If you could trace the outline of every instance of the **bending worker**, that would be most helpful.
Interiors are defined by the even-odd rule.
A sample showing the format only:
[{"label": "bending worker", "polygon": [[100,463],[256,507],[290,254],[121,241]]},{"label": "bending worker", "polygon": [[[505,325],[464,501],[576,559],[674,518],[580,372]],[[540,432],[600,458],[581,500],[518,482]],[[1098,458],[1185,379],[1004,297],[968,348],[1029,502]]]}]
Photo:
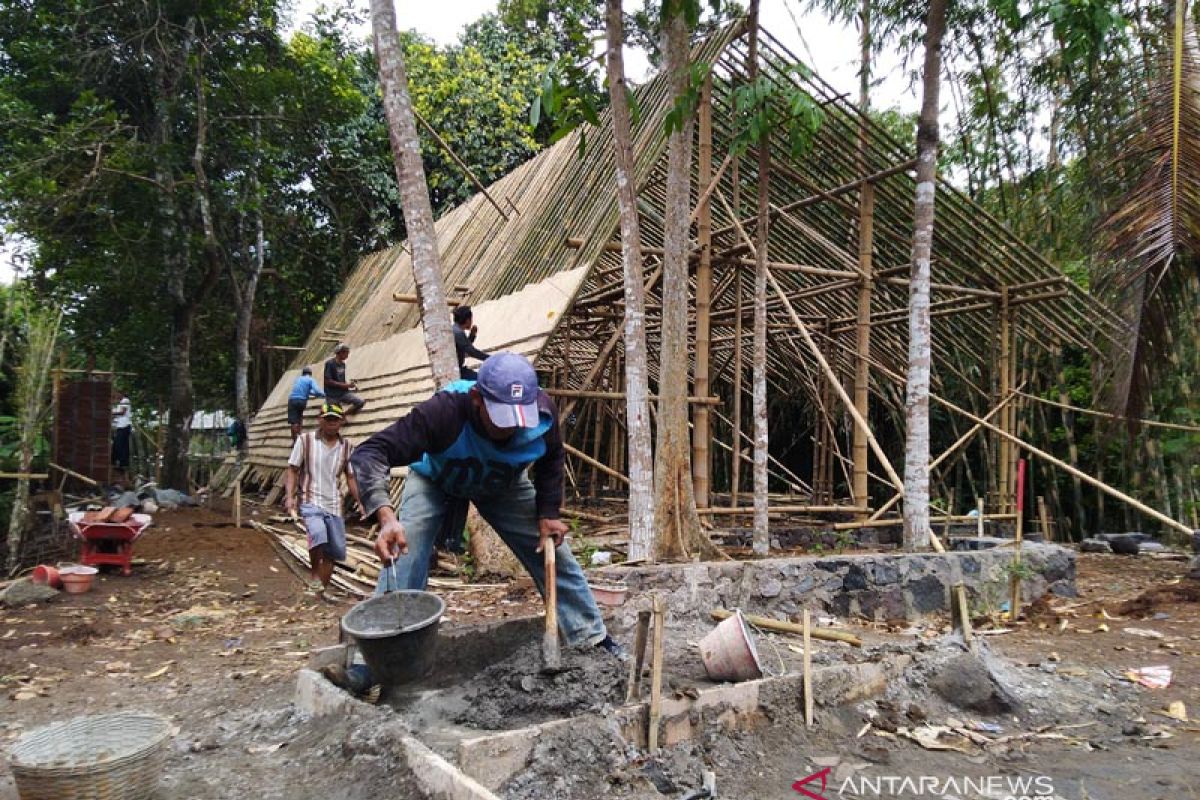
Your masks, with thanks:
[{"label": "bending worker", "polygon": [[[453,499],[469,499],[530,573],[539,591],[544,591],[543,546],[556,546],[558,622],[567,644],[580,647],[596,646],[621,658],[622,648],[609,636],[584,574],[563,539],[569,528],[559,519],[565,455],[554,401],[539,388],[533,366],[521,355],[497,352],[481,365],[478,381],[454,381],[384,430],[376,433],[356,448],[350,462],[359,484],[365,518],[378,516],[379,532],[374,548],[386,564],[394,560],[397,585],[388,585],[393,570],[383,569],[378,590],[425,589],[435,538]],[[410,465],[398,511],[387,495],[390,468]],[[526,472],[534,466],[532,481]]]}]

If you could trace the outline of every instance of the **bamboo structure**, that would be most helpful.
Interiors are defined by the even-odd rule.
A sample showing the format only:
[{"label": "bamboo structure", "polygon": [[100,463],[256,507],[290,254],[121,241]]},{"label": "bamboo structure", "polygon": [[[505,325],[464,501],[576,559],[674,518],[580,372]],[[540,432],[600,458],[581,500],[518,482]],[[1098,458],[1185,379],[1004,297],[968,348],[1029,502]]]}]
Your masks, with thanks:
[{"label": "bamboo structure", "polygon": [[[766,369],[770,441],[784,443],[770,453],[769,507],[828,521],[881,524],[902,485],[897,470],[904,434],[890,423],[903,408],[889,376],[905,372],[907,310],[912,239],[913,153],[815,75],[791,68],[798,60],[765,30],[760,30],[754,64],[763,78],[813,97],[824,115],[810,154],[798,159],[775,136],[762,153],[739,151],[733,89],[747,76],[748,26],[740,21],[696,44],[691,59],[713,67],[698,104],[692,180],[689,322],[693,487],[706,519],[732,520],[744,514],[750,364],[753,322],[750,275],[761,262],[766,265]],[[468,286],[482,350],[519,352],[531,358],[558,405],[569,470],[567,503],[591,494],[621,498],[628,481],[622,346],[625,313],[611,126],[603,114],[598,126],[583,126],[495,183],[437,220],[436,230],[446,286]],[[932,391],[960,408],[988,409],[949,450],[978,464],[988,450],[990,487],[963,488],[958,496],[984,495],[990,519],[1012,513],[1012,475],[1037,415],[1024,413],[1019,431],[1015,398],[1048,390],[1042,375],[1058,347],[1096,353],[1127,334],[1121,321],[955,188],[940,179],[931,267]],[[291,441],[285,418],[286,395],[300,368],[328,358],[330,331],[353,347],[346,371],[368,402],[345,433],[355,443],[386,426],[433,393],[434,385],[421,337],[410,253],[401,245],[364,257],[252,422],[244,479],[247,488],[275,484],[285,468]],[[659,393],[666,152],[663,121],[672,109],[669,88],[661,75],[636,90],[642,121],[632,130],[639,225],[647,275],[645,312],[650,392]],[[751,188],[762,177],[767,200],[763,213]],[[935,446],[944,450],[956,434],[937,431]]]}]

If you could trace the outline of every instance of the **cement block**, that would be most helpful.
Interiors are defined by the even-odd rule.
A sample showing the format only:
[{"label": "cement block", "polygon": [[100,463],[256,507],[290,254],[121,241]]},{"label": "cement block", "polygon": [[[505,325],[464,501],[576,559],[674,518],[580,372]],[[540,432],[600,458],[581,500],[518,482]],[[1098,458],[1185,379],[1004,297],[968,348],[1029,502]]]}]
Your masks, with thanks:
[{"label": "cement block", "polygon": [[534,746],[541,734],[541,727],[535,726],[460,741],[458,762],[462,771],[490,790],[497,790],[512,777],[527,767],[530,762]]},{"label": "cement block", "polygon": [[349,648],[344,643],[310,650],[307,665],[308,669],[318,671],[327,666],[340,665],[345,664],[349,653]]},{"label": "cement block", "polygon": [[294,701],[297,708],[302,712],[315,717],[337,714],[350,714],[361,703],[350,695],[332,684],[317,672],[311,669],[303,669],[298,672]]},{"label": "cement block", "polygon": [[401,740],[408,766],[418,783],[428,796],[437,800],[500,800],[493,792],[461,771],[418,740],[411,736],[406,736]]}]

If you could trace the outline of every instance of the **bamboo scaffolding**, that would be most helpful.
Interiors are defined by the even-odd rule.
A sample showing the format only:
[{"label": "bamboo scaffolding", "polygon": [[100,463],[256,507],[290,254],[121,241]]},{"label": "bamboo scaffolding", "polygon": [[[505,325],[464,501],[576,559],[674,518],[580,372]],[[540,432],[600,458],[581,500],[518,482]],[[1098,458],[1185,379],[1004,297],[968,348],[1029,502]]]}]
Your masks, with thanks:
[{"label": "bamboo scaffolding", "polygon": [[1140,426],[1190,432],[1200,432],[1200,426],[1177,423],[1171,423],[1141,418],[1132,418],[1080,407],[1060,402],[1053,401],[1036,395],[1014,390],[1016,394],[1029,400],[1057,408],[1100,418],[1124,422],[1131,422]]},{"label": "bamboo scaffolding", "polygon": [[[794,324],[820,366],[832,383],[842,402],[850,413],[856,425],[862,427],[872,449],[888,474],[888,478],[898,490],[903,491],[903,483],[892,467],[889,460],[871,431],[867,422],[857,411],[852,400],[847,394],[829,364],[816,345],[806,327],[799,318],[773,274],[768,270],[768,281],[778,297],[782,300]],[[736,223],[740,232],[753,249],[753,244],[740,227],[740,223]],[[723,197],[718,191],[717,195],[724,202]]]}]

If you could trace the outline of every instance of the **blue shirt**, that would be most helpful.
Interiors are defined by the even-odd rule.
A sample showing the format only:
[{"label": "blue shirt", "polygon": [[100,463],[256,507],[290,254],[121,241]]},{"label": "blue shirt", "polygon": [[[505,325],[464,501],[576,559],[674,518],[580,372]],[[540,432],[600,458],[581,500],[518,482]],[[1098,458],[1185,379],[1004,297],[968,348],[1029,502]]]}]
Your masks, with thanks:
[{"label": "blue shirt", "polygon": [[289,400],[306,400],[312,397],[317,397],[324,398],[325,394],[316,384],[313,378],[308,375],[301,375],[295,382],[288,397]]},{"label": "blue shirt", "polygon": [[[530,465],[542,458],[547,450],[544,436],[553,424],[553,413],[539,410],[539,425],[531,429],[520,428],[509,440],[498,444],[481,435],[472,424],[463,425],[459,434],[449,448],[436,452],[426,451],[421,459],[409,465],[412,470],[436,483],[450,496],[470,498],[477,495],[494,496],[511,488]],[[455,394],[465,394],[475,385],[475,381],[459,380],[450,383],[440,391]]]}]

